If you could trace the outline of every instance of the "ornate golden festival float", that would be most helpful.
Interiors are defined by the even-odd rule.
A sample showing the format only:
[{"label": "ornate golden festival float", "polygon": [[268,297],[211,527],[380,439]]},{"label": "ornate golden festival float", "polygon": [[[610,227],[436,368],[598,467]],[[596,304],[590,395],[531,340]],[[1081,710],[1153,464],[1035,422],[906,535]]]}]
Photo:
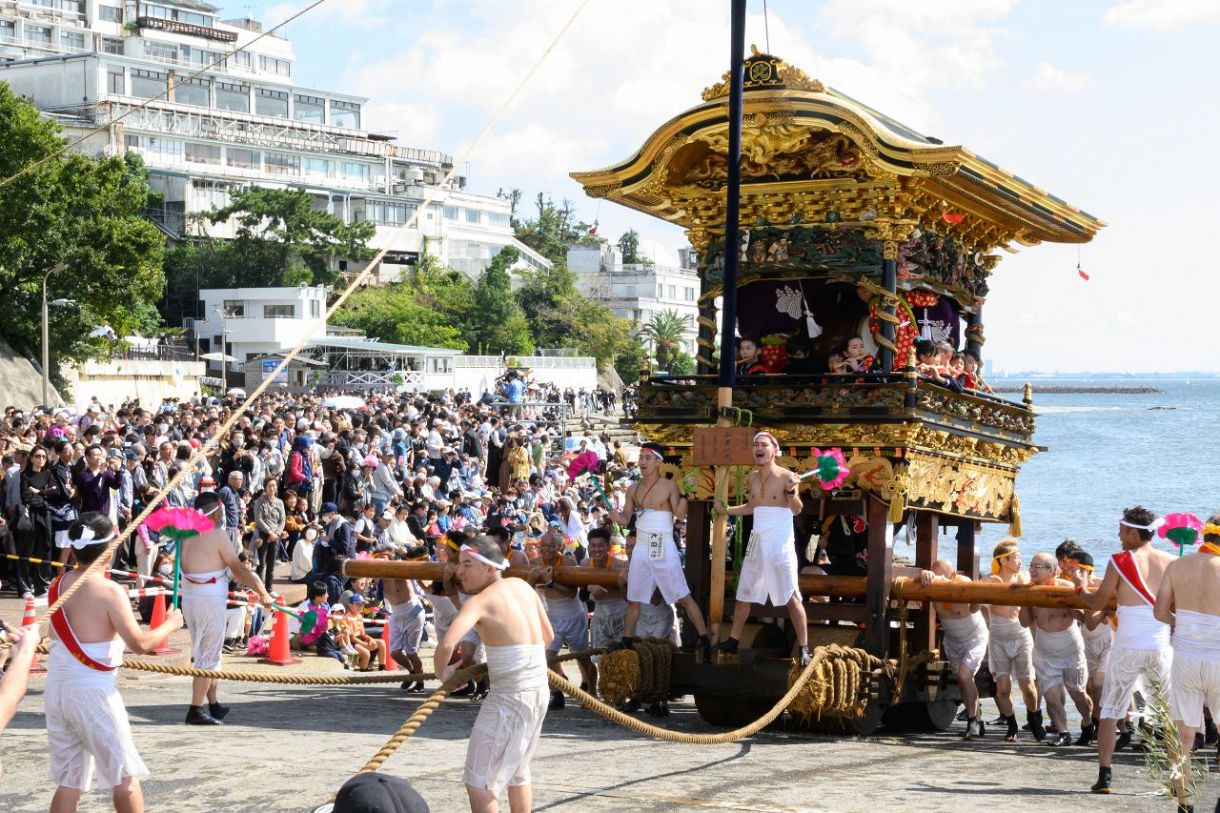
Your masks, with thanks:
[{"label": "ornate golden festival float", "polygon": [[[690,498],[685,562],[692,591],[714,623],[722,618],[741,559],[740,533],[731,541],[710,508],[717,487],[738,492],[751,460],[750,437],[765,428],[783,445],[781,465],[802,472],[816,468],[818,452],[840,448],[852,474],[831,492],[805,481],[803,524],[839,553],[829,576],[801,576],[805,594],[830,595],[831,602],[808,605],[812,645],[834,643],[858,646],[891,665],[865,674],[853,728],[868,732],[883,720],[892,725],[946,727],[959,699],[945,663],[936,658],[936,624],[930,604],[908,604],[920,587],[899,578],[893,563],[893,532],[907,522],[915,533],[915,567],[930,567],[942,529],[955,528],[958,569],[977,578],[976,527],[984,522],[1020,525],[1016,478],[1021,465],[1038,451],[1030,389],[1020,403],[973,391],[956,392],[916,375],[912,345],[918,337],[945,339],[982,357],[984,303],[1000,251],[1047,242],[1087,243],[1103,222],[961,146],[947,146],[823,85],[779,58],[756,51],[744,61],[743,91],[735,111],[728,77],[703,92],[703,103],[665,122],[632,157],[605,169],[571,174],[590,194],[683,226],[699,260],[698,375],[645,375],[639,385],[637,428],[643,437],[667,447],[667,470]],[[754,718],[783,694],[793,636],[782,628],[785,609],[756,609],[749,649],[735,665],[703,665],[678,652],[671,667],[674,690],[695,694],[699,711],[712,723],[733,724]],[[838,338],[861,333],[876,345],[881,373],[763,375],[717,377],[717,317],[724,323],[720,352],[732,352],[734,321],[744,336],[760,337],[768,366],[783,370],[786,339],[799,335],[824,359]],[[739,114],[740,178],[731,178],[732,126]],[[739,186],[739,225],[734,223],[732,186]]]}]

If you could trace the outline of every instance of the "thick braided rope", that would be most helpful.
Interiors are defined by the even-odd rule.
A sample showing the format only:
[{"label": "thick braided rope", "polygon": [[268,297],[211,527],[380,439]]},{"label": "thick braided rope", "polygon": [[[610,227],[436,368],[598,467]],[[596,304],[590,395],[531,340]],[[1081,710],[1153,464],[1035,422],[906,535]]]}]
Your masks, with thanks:
[{"label": "thick braided rope", "polygon": [[852,652],[852,648],[831,645],[817,648],[810,663],[804,669],[785,695],[764,715],[746,726],[727,732],[716,734],[691,734],[664,729],[644,722],[622,712],[596,699],[553,671],[547,674],[552,687],[569,695],[608,720],[642,734],[674,743],[702,745],[713,745],[730,743],[753,735],[774,721],[803,689],[813,675],[818,665],[828,659]]},{"label": "thick braided rope", "polygon": [[[486,673],[486,664],[480,664],[456,672],[421,705],[357,773],[376,772],[384,763],[406,740],[412,736],[454,688],[472,679],[476,679]],[[548,659],[551,664],[580,658],[604,652],[604,648],[583,651]],[[548,669],[548,676],[557,674]]]},{"label": "thick braided rope", "polygon": [[298,675],[230,670],[212,670],[139,660],[125,659],[122,663],[122,667],[156,673],[195,678],[210,678],[233,681],[259,682],[296,685],[353,685],[400,682],[407,680],[428,680],[437,678],[434,672],[422,673],[384,672],[353,675]]}]

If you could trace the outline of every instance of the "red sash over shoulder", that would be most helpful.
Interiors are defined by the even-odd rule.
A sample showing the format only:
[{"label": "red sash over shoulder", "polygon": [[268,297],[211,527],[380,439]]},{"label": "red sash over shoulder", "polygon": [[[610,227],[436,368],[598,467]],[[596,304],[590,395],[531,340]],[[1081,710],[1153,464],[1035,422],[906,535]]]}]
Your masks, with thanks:
[{"label": "red sash over shoulder", "polygon": [[1145,583],[1134,558],[1130,551],[1122,551],[1112,555],[1112,561],[1119,574],[1128,585],[1146,602],[1151,606],[1155,605],[1156,599]]},{"label": "red sash over shoulder", "polygon": [[[70,654],[86,667],[102,672],[108,672],[115,671],[116,667],[103,664],[89,656],[84,650],[67,621],[64,608],[60,607],[51,617],[50,622],[56,633],[60,643],[64,645]],[[52,605],[58,600],[60,583],[64,575],[60,575],[53,581],[48,591],[48,600]]]}]

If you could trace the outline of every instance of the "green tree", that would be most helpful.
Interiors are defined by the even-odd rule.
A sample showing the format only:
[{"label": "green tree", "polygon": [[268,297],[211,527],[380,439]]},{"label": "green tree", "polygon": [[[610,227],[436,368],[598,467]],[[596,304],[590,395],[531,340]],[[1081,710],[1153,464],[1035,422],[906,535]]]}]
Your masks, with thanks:
[{"label": "green tree", "polygon": [[619,376],[626,385],[631,385],[638,381],[640,372],[647,368],[647,350],[637,338],[631,338],[624,346],[614,359],[614,367]]},{"label": "green tree", "polygon": [[697,364],[694,358],[683,350],[678,350],[674,356],[669,371],[674,375],[694,375],[697,370]]},{"label": "green tree", "polygon": [[540,253],[556,265],[566,263],[567,250],[569,246],[579,243],[601,243],[600,238],[589,234],[590,225],[577,219],[572,201],[565,199],[561,206],[556,206],[551,198],[539,192],[535,201],[537,216],[533,219],[521,221],[516,225],[516,236],[524,243]]},{"label": "green tree", "polygon": [[235,218],[236,236],[229,247],[240,260],[241,283],[246,286],[294,285],[303,282],[317,284],[334,284],[339,275],[330,268],[332,259],[343,258],[361,263],[374,255],[367,245],[376,229],[372,222],[345,223],[341,217],[314,208],[314,195],[303,189],[274,189],[252,186],[233,193],[229,206],[211,212],[208,219],[214,224]]},{"label": "green tree", "polygon": [[653,265],[652,261],[641,254],[639,247],[639,235],[634,229],[630,229],[621,235],[617,244],[622,254],[622,262],[625,264],[636,264]]},{"label": "green tree", "polygon": [[471,352],[488,352],[494,354],[529,354],[533,352],[535,344],[525,315],[512,293],[509,269],[519,256],[519,252],[511,246],[504,247],[482,273],[474,290],[474,297],[464,329]]},{"label": "green tree", "polygon": [[675,356],[681,349],[681,342],[692,326],[692,318],[688,315],[680,315],[675,311],[668,309],[653,314],[640,330],[641,337],[652,346],[656,362],[661,370],[671,370]]},{"label": "green tree", "polygon": [[152,195],[142,162],[135,156],[94,159],[72,152],[51,157],[67,143],[56,123],[43,117],[35,107],[14,95],[6,83],[0,82],[0,182],[32,166],[22,177],[0,187],[0,284],[6,295],[0,298],[0,334],[16,349],[37,359],[41,349],[41,297],[43,276],[60,262],[66,267],[49,278],[48,297],[73,299],[76,304],[55,308],[49,321],[52,377],[62,386],[57,370],[61,361],[75,361],[107,352],[107,341],[90,336],[96,326],[107,325],[120,336],[157,327],[155,314],[132,304],[160,299],[164,282],[162,274],[163,237],[153,224],[140,216]]}]

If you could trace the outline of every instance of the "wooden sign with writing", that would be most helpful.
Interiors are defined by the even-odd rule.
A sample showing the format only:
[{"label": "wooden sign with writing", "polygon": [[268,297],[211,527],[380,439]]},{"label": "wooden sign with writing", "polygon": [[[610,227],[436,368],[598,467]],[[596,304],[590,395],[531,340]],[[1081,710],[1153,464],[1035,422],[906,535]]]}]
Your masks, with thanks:
[{"label": "wooden sign with writing", "polygon": [[753,438],[757,430],[750,427],[711,427],[695,429],[693,439],[693,463],[700,466],[715,465],[754,465]]}]

